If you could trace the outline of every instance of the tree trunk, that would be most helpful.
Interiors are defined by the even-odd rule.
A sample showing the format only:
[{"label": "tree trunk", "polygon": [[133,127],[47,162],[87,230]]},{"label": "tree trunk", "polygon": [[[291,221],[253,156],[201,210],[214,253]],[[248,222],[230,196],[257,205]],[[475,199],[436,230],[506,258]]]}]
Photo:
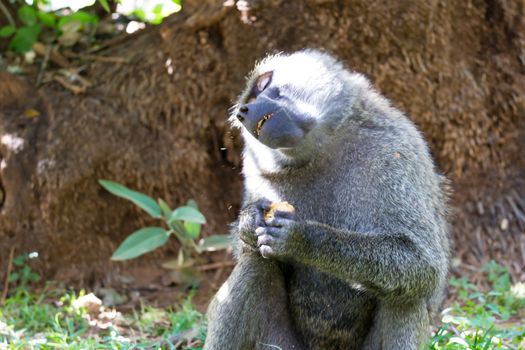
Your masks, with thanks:
[{"label": "tree trunk", "polygon": [[[524,1],[508,2],[503,0],[434,2],[334,1],[289,1],[269,0],[228,2],[186,0],[183,12],[169,17],[162,26],[150,28],[127,37],[99,53],[129,59],[129,63],[89,62],[84,75],[93,85],[83,94],[75,95],[53,82],[38,88],[6,73],[0,75],[0,257],[6,257],[13,246],[17,252],[38,250],[45,277],[84,282],[111,276],[123,266],[109,261],[110,254],[125,236],[149,221],[141,211],[102,190],[96,180],[103,178],[119,182],[156,197],[165,198],[175,207],[194,197],[209,221],[204,233],[226,233],[228,224],[237,213],[240,196],[239,142],[227,126],[227,111],[243,85],[244,78],[256,60],[273,51],[291,51],[307,47],[323,48],[345,61],[348,66],[369,76],[380,90],[409,115],[423,131],[441,170],[451,179],[456,262],[477,266],[491,258],[511,264],[515,273],[523,274],[525,263],[525,117],[525,38]],[[174,252],[170,248],[151,254],[131,264],[140,264]],[[36,116],[26,111],[32,108],[40,113]]]}]

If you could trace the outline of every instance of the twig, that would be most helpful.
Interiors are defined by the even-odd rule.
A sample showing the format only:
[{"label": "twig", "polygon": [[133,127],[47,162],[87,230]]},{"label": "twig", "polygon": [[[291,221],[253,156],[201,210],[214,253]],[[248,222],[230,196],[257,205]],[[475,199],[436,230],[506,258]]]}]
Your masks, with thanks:
[{"label": "twig", "polygon": [[9,11],[1,1],[0,2],[0,9],[3,13],[10,25],[15,26],[16,26],[16,24],[14,20]]},{"label": "twig", "polygon": [[78,82],[83,85],[87,87],[91,87],[93,85],[90,81],[79,74],[79,72],[85,69],[83,67],[79,67],[75,69],[63,69],[59,70],[60,73],[65,76],[68,80]]},{"label": "twig", "polygon": [[62,69],[58,72],[64,76],[55,75],[52,79],[60,83],[64,87],[70,90],[75,94],[80,94],[85,92],[88,88],[92,86],[91,82],[77,73],[79,71]]},{"label": "twig", "polygon": [[515,202],[511,196],[507,196],[506,198],[510,205],[516,217],[516,218],[520,219],[524,224],[525,222],[525,214],[520,211]]},{"label": "twig", "polygon": [[[135,37],[135,33],[131,34],[123,33],[108,40],[98,47],[94,47],[88,50],[87,51],[87,52],[92,53],[94,53],[102,50],[106,48],[120,43],[130,39],[130,38]],[[141,31],[142,32],[145,30]]]},{"label": "twig", "polygon": [[71,52],[64,52],[64,55],[67,57],[77,58],[81,59],[92,60],[111,63],[128,63],[131,61],[127,58],[120,57],[102,56],[91,54],[79,54]]},{"label": "twig", "polygon": [[85,92],[87,88],[84,86],[77,86],[68,82],[65,78],[58,76],[54,76],[53,79],[59,83],[64,87],[73,92],[75,95],[80,94]]},{"label": "twig", "polygon": [[205,271],[219,269],[226,267],[234,266],[235,265],[235,261],[220,261],[222,262],[218,262],[200,266],[199,266],[195,268],[199,271]]},{"label": "twig", "polygon": [[9,278],[11,273],[13,257],[14,255],[14,247],[11,247],[9,255],[8,263],[7,268],[7,272],[5,277],[4,286],[1,297],[0,298],[0,305],[3,305],[7,296],[9,284]]},{"label": "twig", "polygon": [[[70,68],[70,63],[61,55],[59,51],[52,49],[49,54],[49,59],[54,63],[63,68]],[[39,42],[38,42],[33,45],[33,51],[35,51],[38,55],[43,56],[45,57],[47,50],[48,46],[45,45]]]},{"label": "twig", "polygon": [[51,52],[52,47],[51,45],[47,45],[45,49],[44,57],[41,65],[39,73],[37,77],[36,85],[37,87],[40,86],[41,80],[42,82],[43,75],[47,66]]}]

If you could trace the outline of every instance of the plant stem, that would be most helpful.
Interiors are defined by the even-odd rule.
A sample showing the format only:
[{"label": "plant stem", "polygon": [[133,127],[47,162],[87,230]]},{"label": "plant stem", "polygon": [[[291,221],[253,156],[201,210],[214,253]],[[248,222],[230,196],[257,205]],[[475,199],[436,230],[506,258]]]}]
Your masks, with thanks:
[{"label": "plant stem", "polygon": [[3,305],[7,296],[9,284],[9,278],[11,273],[13,256],[14,256],[14,247],[11,247],[8,261],[7,270],[4,283],[4,287],[0,299],[0,305]]},{"label": "plant stem", "polygon": [[9,11],[1,1],[0,2],[0,9],[3,13],[5,17],[11,26],[16,27],[16,24],[14,20]]}]

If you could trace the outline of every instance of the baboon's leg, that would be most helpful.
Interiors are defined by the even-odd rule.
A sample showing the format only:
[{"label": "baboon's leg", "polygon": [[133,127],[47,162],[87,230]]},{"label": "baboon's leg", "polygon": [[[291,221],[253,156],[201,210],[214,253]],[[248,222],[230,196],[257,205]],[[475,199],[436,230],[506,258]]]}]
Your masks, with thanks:
[{"label": "baboon's leg", "polygon": [[233,272],[214,297],[208,309],[208,332],[205,344],[204,350],[223,350],[280,349],[284,350],[293,349],[303,349],[292,329],[289,317],[287,295],[281,270],[275,261],[265,259],[258,255],[250,253],[242,255]]},{"label": "baboon's leg", "polygon": [[367,338],[364,349],[369,350],[396,350],[400,349],[407,350],[419,350],[429,336],[429,327],[430,317],[425,301],[421,301],[409,304],[390,305],[386,303],[381,303],[377,310],[374,324]]}]

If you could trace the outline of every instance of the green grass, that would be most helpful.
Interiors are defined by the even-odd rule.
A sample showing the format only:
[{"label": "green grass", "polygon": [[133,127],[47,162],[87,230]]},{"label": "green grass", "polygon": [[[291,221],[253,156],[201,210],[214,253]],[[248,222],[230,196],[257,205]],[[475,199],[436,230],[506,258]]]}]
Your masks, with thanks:
[{"label": "green grass", "polygon": [[452,278],[450,284],[455,290],[456,300],[450,307],[443,310],[442,324],[433,337],[429,349],[445,349],[449,350],[462,349],[482,350],[489,349],[525,349],[525,283],[511,284],[508,269],[492,262],[485,266],[482,270],[486,277],[489,287],[486,291],[481,291],[466,278]]},{"label": "green grass", "polygon": [[0,311],[0,349],[126,349],[202,349],[205,335],[204,316],[194,309],[190,297],[176,310],[146,307],[129,315],[122,315],[112,310],[101,309],[90,315],[85,307],[74,307],[75,303],[84,293],[77,294],[72,291],[66,291],[59,289],[43,291],[37,295],[20,288],[8,298]]},{"label": "green grass", "polygon": [[[35,279],[26,268],[25,274],[19,275],[17,284],[0,309],[0,350],[9,349],[178,349],[193,350],[202,349],[206,329],[204,315],[196,310],[191,303],[191,293],[185,301],[175,309],[162,309],[144,306],[130,314],[122,315],[111,308],[97,307],[95,311],[77,305],[84,296],[84,292],[77,293],[59,288],[50,284],[43,290],[37,293],[29,292],[28,285]],[[442,312],[442,323],[436,326],[433,336],[427,348],[433,350],[480,349],[525,349],[525,283],[511,284],[507,269],[491,262],[483,268],[488,287],[481,290],[465,278],[452,279],[450,283],[455,297],[453,304]],[[22,270],[26,267],[21,265],[18,269]]]}]

